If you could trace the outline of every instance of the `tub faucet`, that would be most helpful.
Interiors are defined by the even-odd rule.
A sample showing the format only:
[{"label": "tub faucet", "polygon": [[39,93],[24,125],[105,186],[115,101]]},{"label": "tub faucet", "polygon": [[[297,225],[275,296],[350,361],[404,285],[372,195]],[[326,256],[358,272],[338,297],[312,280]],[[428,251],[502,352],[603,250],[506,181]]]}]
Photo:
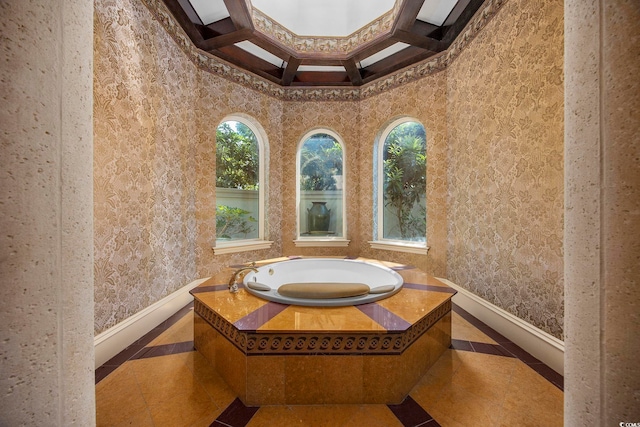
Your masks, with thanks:
[{"label": "tub faucet", "polygon": [[243,267],[235,271],[232,276],[229,282],[229,290],[231,293],[235,293],[239,291],[238,284],[238,278],[244,271],[251,270],[255,272],[258,272],[257,268],[255,268],[255,263],[252,263],[252,266],[247,267]]}]

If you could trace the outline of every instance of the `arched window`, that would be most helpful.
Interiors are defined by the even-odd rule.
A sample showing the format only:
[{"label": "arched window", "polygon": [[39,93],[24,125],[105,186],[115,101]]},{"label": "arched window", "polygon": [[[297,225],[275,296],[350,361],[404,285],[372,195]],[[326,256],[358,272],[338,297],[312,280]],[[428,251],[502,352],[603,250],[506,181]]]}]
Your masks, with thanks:
[{"label": "arched window", "polygon": [[[254,242],[264,240],[265,204],[265,164],[266,138],[261,128],[250,120],[241,116],[229,116],[222,121],[216,130],[216,248],[237,247],[239,242],[247,248],[239,250],[251,250],[257,248]],[[217,249],[215,253],[225,253]]]},{"label": "arched window", "polygon": [[374,185],[375,214],[374,241],[403,246],[409,246],[426,248],[426,133],[423,125],[413,119],[405,117],[394,121],[384,129],[377,143],[375,158]]},{"label": "arched window", "polygon": [[344,145],[340,137],[335,133],[327,129],[316,129],[304,135],[299,145],[297,155],[297,163],[298,239],[295,243],[305,247],[304,241],[322,241],[326,242],[339,240],[346,243],[346,222],[344,218],[345,203],[344,198],[345,173],[344,166]]}]

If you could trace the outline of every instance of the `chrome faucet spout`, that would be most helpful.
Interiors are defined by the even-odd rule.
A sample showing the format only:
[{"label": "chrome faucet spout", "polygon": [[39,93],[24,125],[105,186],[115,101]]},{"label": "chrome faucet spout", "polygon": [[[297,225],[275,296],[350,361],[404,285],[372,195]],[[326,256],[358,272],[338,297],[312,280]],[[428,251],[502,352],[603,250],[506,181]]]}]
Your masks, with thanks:
[{"label": "chrome faucet spout", "polygon": [[235,271],[232,276],[229,282],[228,287],[229,285],[229,292],[234,293],[238,292],[238,279],[240,275],[245,276],[242,273],[250,270],[255,272],[259,272],[258,271],[254,266],[251,266],[247,267],[243,267]]}]

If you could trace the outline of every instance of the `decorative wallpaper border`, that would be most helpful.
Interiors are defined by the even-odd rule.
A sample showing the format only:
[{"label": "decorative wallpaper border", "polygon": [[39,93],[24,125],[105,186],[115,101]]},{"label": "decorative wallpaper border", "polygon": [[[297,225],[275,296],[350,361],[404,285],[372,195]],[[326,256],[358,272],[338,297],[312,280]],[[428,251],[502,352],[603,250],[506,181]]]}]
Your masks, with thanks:
[{"label": "decorative wallpaper border", "polygon": [[261,11],[255,8],[251,8],[252,14],[252,20],[256,28],[262,33],[277,42],[299,53],[307,54],[312,53],[318,53],[347,54],[359,47],[391,31],[394,22],[399,13],[401,2],[409,0],[396,0],[393,8],[375,20],[346,37],[325,37],[303,36],[293,33],[276,21]]},{"label": "decorative wallpaper border", "polygon": [[[386,77],[358,88],[283,88],[270,81],[240,69],[229,63],[196,48],[161,0],[141,0],[189,58],[201,69],[223,77],[231,81],[259,91],[265,94],[287,101],[351,101],[366,98],[419,79],[425,76],[444,70],[460,53],[486,25],[497,12],[509,0],[487,0],[479,11],[474,16],[462,32],[448,49],[440,54],[408,67]],[[393,13],[397,13],[398,0]],[[267,31],[260,27],[261,31]]]},{"label": "decorative wallpaper border", "polygon": [[452,307],[451,300],[448,299],[405,331],[388,333],[372,332],[349,333],[316,331],[304,333],[261,332],[240,330],[198,299],[194,298],[194,312],[200,316],[219,333],[247,356],[256,355],[358,355],[399,355],[449,312]]}]

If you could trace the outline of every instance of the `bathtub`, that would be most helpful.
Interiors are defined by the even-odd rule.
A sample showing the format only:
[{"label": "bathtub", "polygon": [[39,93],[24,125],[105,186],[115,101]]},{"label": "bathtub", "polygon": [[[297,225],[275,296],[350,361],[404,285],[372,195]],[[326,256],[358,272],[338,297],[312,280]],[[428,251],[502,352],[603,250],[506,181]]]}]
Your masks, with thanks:
[{"label": "bathtub", "polygon": [[252,271],[244,277],[243,284],[247,292],[264,299],[285,304],[305,306],[323,306],[330,307],[356,305],[374,302],[391,296],[402,290],[403,278],[395,271],[382,265],[359,260],[314,258],[297,259],[270,264],[257,268],[257,272]]}]

